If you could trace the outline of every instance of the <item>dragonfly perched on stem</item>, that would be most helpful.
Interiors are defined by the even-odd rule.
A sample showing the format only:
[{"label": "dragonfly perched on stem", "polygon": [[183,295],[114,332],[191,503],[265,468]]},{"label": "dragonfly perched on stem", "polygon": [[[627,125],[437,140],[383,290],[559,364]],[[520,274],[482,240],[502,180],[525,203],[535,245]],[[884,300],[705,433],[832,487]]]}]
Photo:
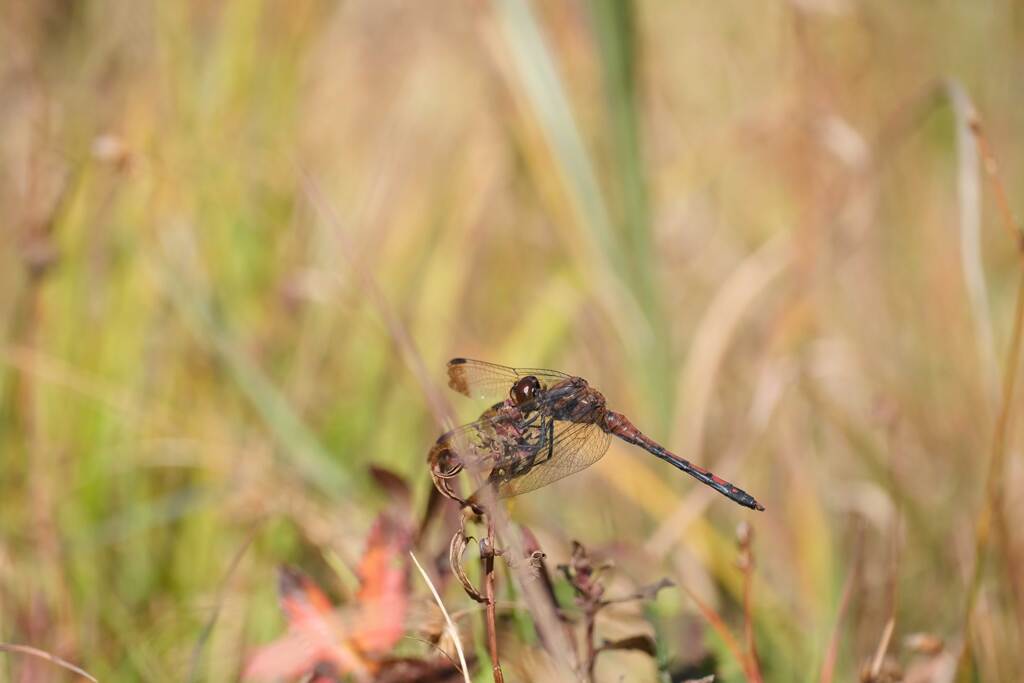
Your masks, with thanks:
[{"label": "dragonfly perched on stem", "polygon": [[537,489],[590,466],[604,455],[613,436],[640,447],[697,479],[740,505],[759,511],[765,508],[749,494],[705,469],[672,453],[645,435],[624,416],[607,408],[605,397],[582,378],[551,370],[512,368],[477,360],[456,357],[448,363],[449,387],[465,395],[480,399],[506,397],[484,412],[478,420],[448,432],[437,440],[428,457],[434,482],[441,493],[464,504],[479,508],[481,491],[464,501],[452,488],[452,481],[464,468],[479,473],[498,498],[506,498]]}]

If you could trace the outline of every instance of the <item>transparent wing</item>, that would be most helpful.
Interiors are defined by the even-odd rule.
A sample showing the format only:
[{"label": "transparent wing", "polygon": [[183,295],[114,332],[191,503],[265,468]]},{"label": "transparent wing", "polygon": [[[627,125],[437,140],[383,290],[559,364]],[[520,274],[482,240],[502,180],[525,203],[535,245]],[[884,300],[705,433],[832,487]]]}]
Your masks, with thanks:
[{"label": "transparent wing", "polygon": [[505,398],[513,384],[524,377],[532,375],[538,378],[545,389],[570,378],[567,374],[551,370],[528,368],[513,368],[482,361],[463,358],[454,358],[448,364],[449,386],[454,390],[471,398],[486,399]]},{"label": "transparent wing", "polygon": [[[535,451],[520,455],[519,469],[509,468],[503,477],[499,469],[493,469],[489,480],[497,486],[499,498],[511,497],[537,489],[589,467],[606,453],[612,436],[594,423],[574,423],[555,420],[547,437],[543,432],[532,437]],[[530,462],[521,462],[526,457],[530,458]],[[546,424],[537,429],[547,429]]]},{"label": "transparent wing", "polygon": [[611,436],[594,423],[578,423],[556,420],[546,415],[530,421],[512,419],[505,416],[485,413],[479,420],[457,428],[443,435],[431,451],[430,459],[432,469],[453,475],[464,469],[476,473],[496,488],[499,497],[507,498],[534,490],[586,468],[601,458],[609,447]]},{"label": "transparent wing", "polygon": [[550,434],[552,429],[541,426],[551,422],[550,418],[540,415],[527,423],[526,419],[517,419],[488,409],[477,421],[456,428],[442,435],[432,449],[429,457],[433,468],[447,471],[465,469],[476,473],[488,480],[499,467],[510,468],[520,457],[527,458],[540,451],[545,434]]}]

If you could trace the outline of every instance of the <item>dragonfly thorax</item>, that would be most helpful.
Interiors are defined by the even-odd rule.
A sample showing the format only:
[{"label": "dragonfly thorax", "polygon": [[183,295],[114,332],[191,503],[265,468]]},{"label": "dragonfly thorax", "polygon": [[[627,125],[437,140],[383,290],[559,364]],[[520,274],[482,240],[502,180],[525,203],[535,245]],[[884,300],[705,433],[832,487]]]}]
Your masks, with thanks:
[{"label": "dragonfly thorax", "polygon": [[582,378],[574,377],[548,390],[551,401],[549,408],[550,412],[555,419],[571,422],[582,423],[600,422],[606,410],[606,403],[603,394],[592,387]]}]

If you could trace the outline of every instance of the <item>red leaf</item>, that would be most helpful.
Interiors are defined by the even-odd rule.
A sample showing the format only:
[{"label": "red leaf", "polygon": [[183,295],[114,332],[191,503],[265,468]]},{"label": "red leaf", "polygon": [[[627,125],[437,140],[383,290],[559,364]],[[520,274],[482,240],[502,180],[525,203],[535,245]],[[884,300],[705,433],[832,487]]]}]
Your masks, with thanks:
[{"label": "red leaf", "polygon": [[297,569],[286,566],[279,567],[278,590],[282,610],[288,618],[289,624],[292,628],[303,629],[305,625],[319,619],[330,619],[333,607],[326,595],[310,578]]},{"label": "red leaf", "polygon": [[311,579],[294,568],[282,567],[279,576],[279,590],[281,605],[289,623],[289,633],[258,650],[250,660],[242,677],[249,679],[269,679],[294,677],[309,671],[320,662],[332,663],[340,672],[353,674],[360,678],[366,679],[370,664],[361,657],[346,635],[326,595]]},{"label": "red leaf", "polygon": [[317,662],[316,656],[302,637],[294,633],[290,633],[258,649],[250,658],[243,673],[243,679],[268,680],[298,677],[313,668]]},{"label": "red leaf", "polygon": [[332,667],[340,674],[353,676],[357,680],[367,680],[379,671],[380,663],[372,658],[388,652],[402,636],[408,605],[408,566],[404,558],[413,538],[409,525],[383,513],[376,521],[367,539],[367,547],[358,569],[361,585],[352,609],[346,610],[344,621],[326,595],[311,579],[297,569],[281,567],[278,584],[281,607],[288,620],[289,633],[258,650],[251,658],[242,677],[248,679],[268,679],[291,678],[308,673],[318,666]]},{"label": "red leaf", "polygon": [[408,604],[408,565],[405,557],[411,541],[411,528],[385,515],[380,515],[368,536],[367,547],[358,570],[362,584],[356,598],[360,606],[360,617],[357,630],[353,635],[354,641],[361,651],[369,653],[383,653],[391,649],[404,632],[404,625]]}]

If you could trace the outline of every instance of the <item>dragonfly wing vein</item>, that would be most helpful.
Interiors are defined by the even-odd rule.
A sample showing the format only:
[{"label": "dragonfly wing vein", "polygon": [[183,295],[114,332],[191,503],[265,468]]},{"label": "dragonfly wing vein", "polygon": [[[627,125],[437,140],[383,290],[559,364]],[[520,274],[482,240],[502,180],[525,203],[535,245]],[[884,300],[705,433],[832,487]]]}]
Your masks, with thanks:
[{"label": "dragonfly wing vein", "polygon": [[570,377],[563,373],[550,370],[531,368],[514,368],[472,359],[457,358],[450,361],[448,365],[449,386],[457,392],[472,398],[485,399],[497,398],[506,396],[513,384],[524,377],[532,375],[538,378],[544,389]]},{"label": "dragonfly wing vein", "polygon": [[611,437],[594,423],[577,423],[554,420],[548,435],[539,442],[540,452],[535,453],[530,467],[515,476],[496,481],[500,497],[511,497],[537,489],[584,469],[598,460],[607,451]]}]

